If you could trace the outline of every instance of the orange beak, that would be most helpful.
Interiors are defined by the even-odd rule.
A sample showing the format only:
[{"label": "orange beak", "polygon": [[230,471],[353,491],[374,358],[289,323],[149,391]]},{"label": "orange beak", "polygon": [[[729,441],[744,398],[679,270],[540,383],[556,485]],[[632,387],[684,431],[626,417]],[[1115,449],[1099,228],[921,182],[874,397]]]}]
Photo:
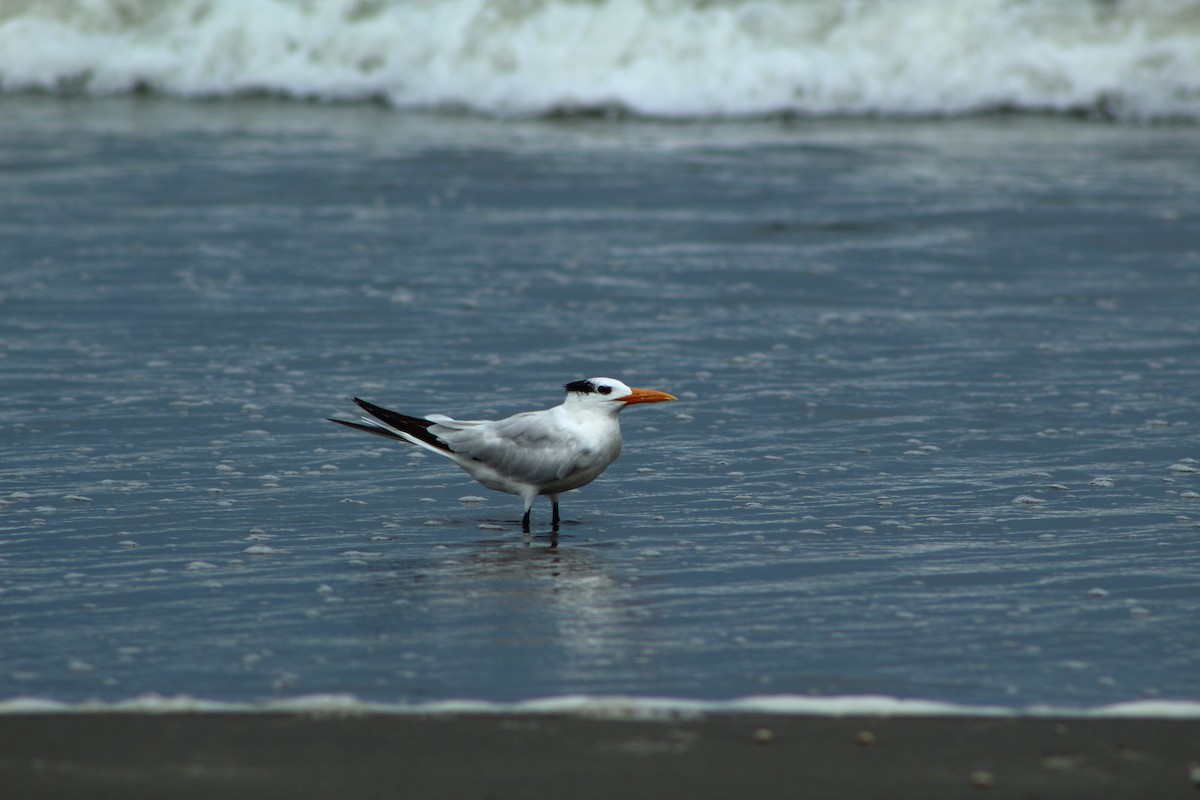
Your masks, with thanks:
[{"label": "orange beak", "polygon": [[678,400],[676,397],[670,394],[653,390],[632,388],[632,394],[619,399],[626,404],[645,403],[649,403]]}]

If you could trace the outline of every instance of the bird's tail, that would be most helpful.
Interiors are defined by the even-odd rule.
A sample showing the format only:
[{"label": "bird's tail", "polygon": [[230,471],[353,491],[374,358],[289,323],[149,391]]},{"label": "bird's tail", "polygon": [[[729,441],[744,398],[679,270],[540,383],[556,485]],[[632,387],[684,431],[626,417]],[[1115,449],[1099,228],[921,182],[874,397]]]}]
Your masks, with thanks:
[{"label": "bird's tail", "polygon": [[331,422],[335,423],[358,430],[396,440],[407,441],[403,437],[388,429],[375,424],[369,424],[330,418],[326,418]]},{"label": "bird's tail", "polygon": [[432,421],[407,415],[380,407],[358,398],[353,398],[356,404],[383,423],[382,425],[366,419],[361,423],[332,419],[328,420],[348,427],[393,439],[412,442],[416,440],[446,453],[453,452],[447,444],[427,429],[436,424]]}]

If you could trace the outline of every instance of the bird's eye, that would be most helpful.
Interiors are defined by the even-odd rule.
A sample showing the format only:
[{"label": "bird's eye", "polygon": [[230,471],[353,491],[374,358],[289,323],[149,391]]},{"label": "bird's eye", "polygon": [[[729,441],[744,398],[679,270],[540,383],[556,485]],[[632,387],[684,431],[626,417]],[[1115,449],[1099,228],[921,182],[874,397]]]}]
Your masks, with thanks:
[{"label": "bird's eye", "polygon": [[596,391],[600,394],[605,395],[609,395],[612,391],[612,387],[607,385],[602,385],[597,387]]}]

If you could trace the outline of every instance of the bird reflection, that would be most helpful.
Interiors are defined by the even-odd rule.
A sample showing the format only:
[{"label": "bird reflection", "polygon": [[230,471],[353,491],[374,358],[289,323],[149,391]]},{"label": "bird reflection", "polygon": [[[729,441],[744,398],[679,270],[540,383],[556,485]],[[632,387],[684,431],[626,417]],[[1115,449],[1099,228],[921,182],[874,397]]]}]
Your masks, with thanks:
[{"label": "bird reflection", "polygon": [[597,659],[608,663],[623,658],[625,629],[636,615],[630,590],[617,579],[602,549],[589,545],[559,548],[560,532],[527,534],[522,541],[491,539],[448,545],[434,558],[427,557],[401,563],[378,564],[377,585],[407,610],[403,616],[422,628],[435,617],[442,644],[459,638],[476,642],[498,635],[530,640],[532,647],[557,649],[565,667],[573,666],[582,673],[596,668]]},{"label": "bird reflection", "polygon": [[479,550],[474,554],[470,571],[479,579],[487,579],[497,590],[490,599],[517,612],[531,608],[544,621],[547,617],[553,621],[559,643],[573,656],[593,658],[599,654],[608,659],[619,656],[620,629],[628,618],[630,598],[627,591],[607,569],[608,563],[596,551],[585,548],[558,548],[559,534],[552,531],[549,535],[533,536],[521,545]]}]

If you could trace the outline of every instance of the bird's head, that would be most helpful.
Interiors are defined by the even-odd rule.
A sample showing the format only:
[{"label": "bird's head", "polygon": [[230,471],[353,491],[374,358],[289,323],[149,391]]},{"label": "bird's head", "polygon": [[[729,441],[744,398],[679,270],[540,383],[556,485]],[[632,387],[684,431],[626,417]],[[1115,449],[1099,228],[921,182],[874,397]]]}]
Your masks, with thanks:
[{"label": "bird's head", "polygon": [[567,393],[567,402],[581,403],[610,408],[615,412],[634,404],[660,402],[677,400],[675,396],[662,392],[653,390],[633,388],[616,379],[604,377],[598,377],[566,383],[564,387]]}]

